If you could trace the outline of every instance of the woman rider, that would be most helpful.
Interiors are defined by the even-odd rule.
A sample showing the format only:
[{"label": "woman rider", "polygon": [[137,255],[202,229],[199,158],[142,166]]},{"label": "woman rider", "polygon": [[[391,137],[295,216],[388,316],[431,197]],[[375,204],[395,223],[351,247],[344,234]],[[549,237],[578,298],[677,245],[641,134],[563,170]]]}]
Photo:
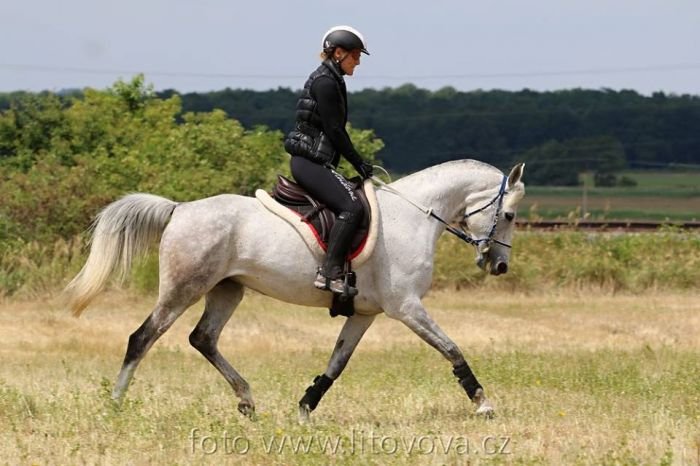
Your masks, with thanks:
[{"label": "woman rider", "polygon": [[336,170],[342,154],[365,180],[372,176],[372,165],[365,162],[355,149],[345,128],[347,121],[347,96],[344,75],[352,76],[355,68],[360,64],[361,52],[369,55],[363,35],[350,26],[338,26],[330,29],[323,37],[321,58],[323,63],[308,77],[296,108],[296,128],[285,138],[285,148],[291,155],[291,172],[295,180],[315,198],[331,209],[338,216],[330,233],[325,261],[318,271],[314,284],[317,288],[339,293],[357,294],[357,289],[345,289],[343,267],[355,232],[363,217],[363,206],[353,191],[353,186]]}]

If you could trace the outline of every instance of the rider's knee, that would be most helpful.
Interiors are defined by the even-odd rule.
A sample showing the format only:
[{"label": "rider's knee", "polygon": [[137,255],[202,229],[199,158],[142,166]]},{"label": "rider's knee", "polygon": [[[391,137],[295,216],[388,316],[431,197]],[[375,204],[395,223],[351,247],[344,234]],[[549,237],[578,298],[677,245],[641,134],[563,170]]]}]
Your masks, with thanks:
[{"label": "rider's knee", "polygon": [[[362,203],[358,202],[353,203],[348,203],[348,205],[344,206],[341,216],[345,214],[349,214],[350,218],[355,221],[359,221],[362,218],[364,211]],[[345,216],[348,217],[348,215]]]},{"label": "rider's knee", "polygon": [[339,214],[338,219],[348,224],[356,224],[360,222],[362,218],[362,211],[361,208],[359,212],[351,210],[345,210]]}]

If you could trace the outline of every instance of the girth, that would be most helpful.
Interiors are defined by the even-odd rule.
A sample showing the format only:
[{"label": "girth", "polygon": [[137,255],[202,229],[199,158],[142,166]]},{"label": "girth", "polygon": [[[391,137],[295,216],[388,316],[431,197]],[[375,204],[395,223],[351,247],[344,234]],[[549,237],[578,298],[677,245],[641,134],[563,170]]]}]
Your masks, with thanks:
[{"label": "girth", "polygon": [[[278,175],[278,182],[273,188],[271,194],[276,201],[299,214],[304,222],[308,223],[313,227],[324,246],[327,244],[329,234],[335,222],[336,216],[330,209],[314,198],[295,182],[281,175]],[[350,180],[355,186],[355,192],[363,205],[363,218],[357,230],[351,246],[351,254],[361,246],[367,235],[370,223],[370,206],[364,191],[362,182],[358,177]]]}]

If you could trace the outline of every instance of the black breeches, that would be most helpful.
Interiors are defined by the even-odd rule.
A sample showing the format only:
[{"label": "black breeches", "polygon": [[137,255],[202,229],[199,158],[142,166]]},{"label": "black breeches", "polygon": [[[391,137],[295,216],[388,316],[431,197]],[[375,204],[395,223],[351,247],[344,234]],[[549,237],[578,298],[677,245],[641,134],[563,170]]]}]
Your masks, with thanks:
[{"label": "black breeches", "polygon": [[327,206],[337,215],[346,212],[351,213],[356,219],[360,219],[363,214],[363,204],[354,192],[352,184],[346,181],[344,177],[333,169],[320,165],[302,157],[294,156],[291,160],[291,171],[295,180],[317,200]]}]

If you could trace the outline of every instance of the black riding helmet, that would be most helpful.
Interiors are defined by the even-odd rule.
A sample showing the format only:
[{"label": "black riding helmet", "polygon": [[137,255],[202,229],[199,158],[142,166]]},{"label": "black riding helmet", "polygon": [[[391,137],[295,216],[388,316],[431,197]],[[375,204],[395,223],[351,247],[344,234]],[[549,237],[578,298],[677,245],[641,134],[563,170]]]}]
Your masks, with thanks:
[{"label": "black riding helmet", "polygon": [[324,52],[330,52],[337,47],[341,47],[346,50],[360,49],[362,53],[369,55],[364,38],[360,32],[349,26],[337,26],[332,28],[324,34],[322,41],[322,48]]}]

